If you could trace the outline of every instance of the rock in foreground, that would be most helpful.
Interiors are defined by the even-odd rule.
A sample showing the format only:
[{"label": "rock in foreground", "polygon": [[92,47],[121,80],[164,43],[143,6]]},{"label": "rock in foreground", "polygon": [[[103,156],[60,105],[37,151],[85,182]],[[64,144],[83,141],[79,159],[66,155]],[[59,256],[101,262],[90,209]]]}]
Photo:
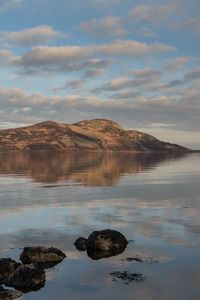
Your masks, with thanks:
[{"label": "rock in foreground", "polygon": [[87,238],[89,239],[85,239],[81,237],[76,240],[74,244],[78,250],[82,251],[86,250],[88,255],[91,259],[98,260],[96,259],[106,258],[117,255],[123,252],[125,249],[128,243],[127,239],[119,232],[114,230],[106,229],[107,230],[96,231],[92,232],[92,234]]},{"label": "rock in foreground", "polygon": [[5,280],[4,283],[6,286],[13,287],[22,292],[25,293],[38,290],[44,286],[46,281],[46,278],[45,271],[41,268],[34,264],[27,264],[29,265],[24,265],[19,267],[16,271]]},{"label": "rock in foreground", "polygon": [[124,236],[119,232],[114,230],[106,229],[107,230],[95,231],[88,237],[87,249],[93,250],[104,251],[123,251],[126,247],[128,243],[128,242]]},{"label": "rock in foreground", "polygon": [[1,281],[4,277],[5,278],[15,271],[20,265],[21,267],[21,264],[9,258],[0,258],[0,279]]},{"label": "rock in foreground", "polygon": [[35,247],[34,246],[30,247],[25,247],[22,253],[21,252],[20,258],[23,263],[23,264],[34,263],[57,263],[62,261],[66,256],[62,251],[56,248],[50,247],[39,246]]},{"label": "rock in foreground", "polygon": [[22,296],[22,292],[20,291],[15,290],[11,290],[5,289],[0,286],[0,299],[3,300],[10,300],[18,298]]},{"label": "rock in foreground", "polygon": [[77,250],[81,251],[85,251],[87,247],[87,244],[88,240],[82,237],[79,237],[75,242],[74,244]]}]

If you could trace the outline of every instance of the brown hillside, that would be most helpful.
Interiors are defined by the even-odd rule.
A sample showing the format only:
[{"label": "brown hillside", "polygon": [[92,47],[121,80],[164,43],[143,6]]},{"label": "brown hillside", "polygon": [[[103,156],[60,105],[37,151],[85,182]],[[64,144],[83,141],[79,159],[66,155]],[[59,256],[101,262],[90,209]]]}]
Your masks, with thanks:
[{"label": "brown hillside", "polygon": [[96,119],[92,120],[81,121],[71,125],[58,123],[51,121],[46,121],[30,126],[13,129],[0,130],[0,151],[12,151],[23,150],[27,151],[34,150],[69,150],[114,151],[159,151],[182,152],[186,152],[190,150],[181,146],[163,142],[150,135],[134,130],[125,130],[120,125],[113,121],[104,119]]}]

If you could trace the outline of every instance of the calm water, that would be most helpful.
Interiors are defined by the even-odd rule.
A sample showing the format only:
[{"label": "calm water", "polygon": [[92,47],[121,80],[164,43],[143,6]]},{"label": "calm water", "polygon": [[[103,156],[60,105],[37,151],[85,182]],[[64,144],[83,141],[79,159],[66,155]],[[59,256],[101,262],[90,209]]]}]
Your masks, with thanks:
[{"label": "calm water", "polygon": [[[146,155],[87,153],[56,154],[43,152],[28,154],[0,154],[0,257],[11,257],[18,260],[23,247],[29,245],[44,245],[58,247],[66,253],[67,257],[62,263],[47,271],[47,281],[45,287],[36,292],[31,292],[23,295],[20,299],[28,300],[101,299],[124,299],[153,300],[168,299],[195,300],[200,298],[200,154],[170,155],[151,154]],[[107,228],[119,230],[130,240],[135,240],[129,243],[125,251],[120,255],[95,261],[90,259],[85,252],[78,252],[73,244],[76,238],[80,236],[87,237],[93,231]],[[132,282],[128,284],[120,280],[116,281],[112,280],[111,272],[125,270],[132,273],[139,272],[145,276],[145,280],[141,282]],[[140,257],[145,261],[141,263],[125,260],[131,257]]]}]

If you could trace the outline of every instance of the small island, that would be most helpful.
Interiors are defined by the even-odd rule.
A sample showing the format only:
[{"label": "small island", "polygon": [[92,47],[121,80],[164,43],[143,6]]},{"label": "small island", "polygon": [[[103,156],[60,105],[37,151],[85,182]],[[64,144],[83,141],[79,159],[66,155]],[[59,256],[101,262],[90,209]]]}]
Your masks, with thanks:
[{"label": "small island", "polygon": [[191,150],[182,146],[161,141],[154,137],[148,134],[134,130],[125,130],[117,123],[111,120],[99,119],[81,121],[73,124],[66,124],[50,121],[46,121],[30,126],[13,129],[0,130],[0,151],[43,151],[63,151],[67,150],[80,151],[120,151],[143,152],[191,152]]}]

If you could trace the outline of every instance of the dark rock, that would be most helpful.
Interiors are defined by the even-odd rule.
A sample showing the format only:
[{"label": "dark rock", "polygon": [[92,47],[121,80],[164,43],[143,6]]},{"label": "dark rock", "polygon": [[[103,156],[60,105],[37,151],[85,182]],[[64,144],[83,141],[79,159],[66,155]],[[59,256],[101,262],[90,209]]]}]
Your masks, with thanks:
[{"label": "dark rock", "polygon": [[117,255],[123,252],[127,246],[128,242],[126,239],[120,232],[113,230],[105,229],[107,230],[98,231],[94,231],[88,238],[87,246],[86,248],[88,256],[92,259],[98,260],[96,259],[106,258]]},{"label": "dark rock", "polygon": [[130,273],[127,271],[116,271],[109,274],[112,276],[113,276],[113,281],[118,281],[116,280],[120,279],[124,281],[128,284],[129,283],[133,281],[137,281],[137,282],[146,280],[145,279],[145,277],[140,273]]},{"label": "dark rock", "polygon": [[20,258],[23,263],[23,264],[32,263],[57,263],[62,261],[66,256],[62,251],[56,248],[50,247],[39,246],[35,247],[25,247],[23,251],[20,256]]},{"label": "dark rock", "polygon": [[125,259],[130,262],[145,262],[141,259],[143,258],[136,257],[133,257],[133,258],[130,257]]},{"label": "dark rock", "polygon": [[0,300],[10,300],[18,298],[22,296],[22,292],[20,291],[15,290],[11,290],[5,289],[0,286]]},{"label": "dark rock", "polygon": [[14,273],[7,278],[5,279],[3,283],[7,286],[16,288],[18,290],[23,292],[24,293],[38,290],[44,286],[45,284],[46,278],[45,271],[41,268],[40,268],[35,264],[27,264],[29,265],[24,265],[19,267]]},{"label": "dark rock", "polygon": [[0,279],[1,281],[4,277],[5,278],[15,271],[20,265],[21,267],[21,264],[9,258],[0,258]]},{"label": "dark rock", "polygon": [[149,257],[146,259],[139,257],[130,257],[125,259],[130,262],[135,262],[140,263],[138,262],[149,263],[153,264],[155,263],[159,263],[159,261],[157,260],[155,260],[151,257]]},{"label": "dark rock", "polygon": [[75,242],[74,244],[77,250],[81,251],[85,251],[86,249],[88,240],[82,237],[79,237]]},{"label": "dark rock", "polygon": [[87,249],[93,250],[108,251],[124,251],[128,243],[125,237],[119,232],[114,230],[106,229],[107,230],[98,231],[94,231],[88,238]]}]

